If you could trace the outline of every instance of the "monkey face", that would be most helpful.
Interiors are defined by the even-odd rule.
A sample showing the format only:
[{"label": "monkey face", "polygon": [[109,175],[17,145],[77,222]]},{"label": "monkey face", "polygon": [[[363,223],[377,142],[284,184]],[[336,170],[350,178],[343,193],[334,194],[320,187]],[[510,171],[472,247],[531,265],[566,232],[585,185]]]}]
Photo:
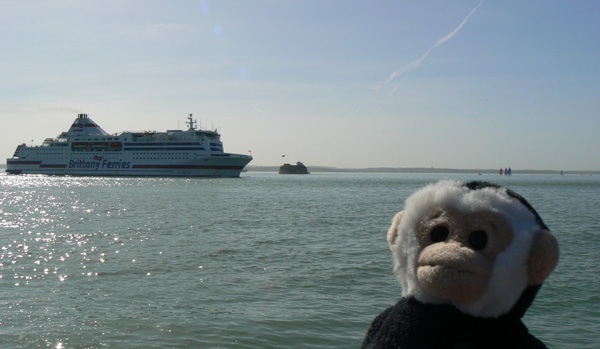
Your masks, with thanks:
[{"label": "monkey face", "polygon": [[402,297],[414,297],[421,302],[437,304],[444,303],[452,304],[464,312],[475,316],[496,317],[506,313],[513,307],[528,286],[541,285],[557,265],[559,256],[558,242],[545,226],[535,211],[524,199],[513,192],[495,185],[481,182],[465,183],[454,181],[441,181],[422,188],[407,199],[404,209],[394,216],[387,237],[394,259],[394,270],[402,286]]},{"label": "monkey face", "polygon": [[418,223],[416,231],[420,250],[416,267],[417,278],[426,292],[440,299],[444,299],[448,301],[469,302],[478,298],[485,290],[493,270],[496,257],[510,245],[513,239],[513,230],[505,216],[499,213],[487,210],[466,213],[447,208],[440,208],[427,215]]}]

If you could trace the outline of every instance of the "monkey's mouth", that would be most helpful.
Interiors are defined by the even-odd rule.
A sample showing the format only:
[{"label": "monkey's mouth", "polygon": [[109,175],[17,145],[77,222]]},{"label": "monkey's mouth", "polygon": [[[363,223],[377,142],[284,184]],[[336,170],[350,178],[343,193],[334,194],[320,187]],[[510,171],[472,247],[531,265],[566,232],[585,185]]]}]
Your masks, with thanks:
[{"label": "monkey's mouth", "polygon": [[460,246],[449,245],[440,250],[431,249],[422,252],[417,262],[417,266],[418,272],[432,273],[441,277],[474,277],[472,278],[482,277],[487,278],[490,274],[492,267],[491,262],[482,256],[471,251],[460,247]]},{"label": "monkey's mouth", "polygon": [[479,279],[486,279],[486,276],[479,270],[475,270],[475,268],[459,268],[452,266],[437,264],[426,264],[424,265],[420,265],[417,269],[417,274],[422,283],[425,279],[428,282],[439,284],[456,283],[456,282],[463,283],[478,282]]},{"label": "monkey's mouth", "polygon": [[445,300],[464,302],[472,301],[478,298],[484,291],[488,280],[488,276],[473,268],[458,268],[451,266],[436,264],[427,264],[417,267],[417,276],[420,283],[424,290],[436,297]]},{"label": "monkey's mouth", "polygon": [[433,296],[445,300],[461,302],[468,302],[477,299],[484,291],[493,268],[491,261],[479,254],[455,244],[442,244],[438,246],[431,246],[420,254],[417,264],[416,272],[419,282],[425,291]]},{"label": "monkey's mouth", "polygon": [[474,270],[474,268],[470,268],[468,269],[438,264],[426,264],[418,266],[418,273],[422,270],[431,273],[439,274],[440,275],[445,274],[449,274],[457,276],[461,276],[461,275],[466,277],[470,276],[475,277],[482,276],[480,270]]}]

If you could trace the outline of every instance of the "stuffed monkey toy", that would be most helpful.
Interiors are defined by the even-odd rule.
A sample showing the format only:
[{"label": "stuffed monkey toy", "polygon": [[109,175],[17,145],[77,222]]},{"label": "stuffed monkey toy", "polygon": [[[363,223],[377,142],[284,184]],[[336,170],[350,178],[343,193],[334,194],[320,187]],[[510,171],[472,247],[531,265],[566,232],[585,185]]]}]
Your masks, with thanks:
[{"label": "stuffed monkey toy", "polygon": [[395,215],[387,236],[394,260],[394,270],[402,286],[402,300],[375,318],[363,342],[362,348],[546,348],[542,342],[529,333],[521,319],[544,281],[556,267],[559,257],[558,243],[538,214],[524,198],[508,189],[486,182],[439,181],[418,191],[407,199],[404,210]]}]

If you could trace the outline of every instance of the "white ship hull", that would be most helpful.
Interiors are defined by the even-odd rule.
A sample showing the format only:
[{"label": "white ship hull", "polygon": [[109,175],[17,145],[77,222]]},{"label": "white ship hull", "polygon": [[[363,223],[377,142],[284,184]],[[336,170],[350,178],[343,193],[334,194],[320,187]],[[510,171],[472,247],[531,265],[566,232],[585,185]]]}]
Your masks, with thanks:
[{"label": "white ship hull", "polygon": [[228,157],[198,159],[193,161],[167,162],[163,163],[155,162],[138,163],[124,160],[120,157],[118,159],[107,156],[100,160],[94,160],[92,156],[74,158],[62,162],[8,160],[6,172],[13,174],[36,174],[59,175],[100,176],[196,176],[219,177],[238,177],[245,166],[251,159],[244,155],[232,155]]},{"label": "white ship hull", "polygon": [[196,131],[190,115],[190,129],[186,131],[148,132],[142,133],[126,132],[110,136],[84,115],[80,115],[69,131],[54,139],[47,139],[42,146],[19,145],[13,157],[8,159],[6,172],[12,174],[36,174],[90,176],[181,176],[238,177],[246,165],[252,160],[252,156],[237,154],[225,153],[217,131]]}]

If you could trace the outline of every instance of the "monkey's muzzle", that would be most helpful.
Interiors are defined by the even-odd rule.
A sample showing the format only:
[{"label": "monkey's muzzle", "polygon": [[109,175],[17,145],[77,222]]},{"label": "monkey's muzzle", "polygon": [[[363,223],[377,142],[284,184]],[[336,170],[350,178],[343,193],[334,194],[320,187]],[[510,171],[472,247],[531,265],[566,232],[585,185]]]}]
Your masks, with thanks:
[{"label": "monkey's muzzle", "polygon": [[419,256],[417,267],[417,276],[424,289],[435,297],[446,300],[464,302],[472,301],[478,298],[484,291],[492,271],[493,263],[480,253],[457,243],[438,243],[425,247]]}]

